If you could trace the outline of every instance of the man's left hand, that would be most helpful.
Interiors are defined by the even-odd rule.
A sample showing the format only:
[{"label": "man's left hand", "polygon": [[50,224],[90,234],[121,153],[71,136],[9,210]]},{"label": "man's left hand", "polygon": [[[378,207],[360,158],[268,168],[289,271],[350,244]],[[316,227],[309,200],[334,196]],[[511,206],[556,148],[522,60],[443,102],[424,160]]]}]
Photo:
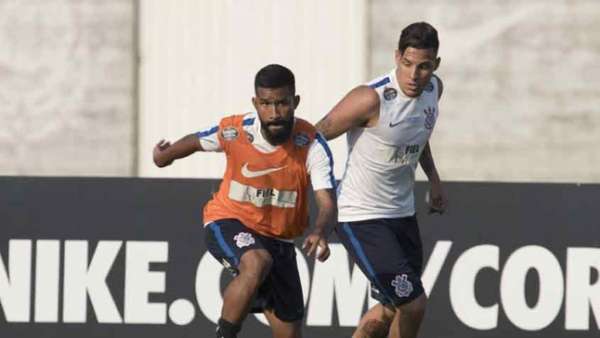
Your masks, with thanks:
[{"label": "man's left hand", "polygon": [[429,202],[430,213],[436,213],[443,214],[446,210],[448,203],[448,198],[446,193],[440,181],[436,183],[432,183],[430,189],[429,195],[429,199],[428,204]]}]

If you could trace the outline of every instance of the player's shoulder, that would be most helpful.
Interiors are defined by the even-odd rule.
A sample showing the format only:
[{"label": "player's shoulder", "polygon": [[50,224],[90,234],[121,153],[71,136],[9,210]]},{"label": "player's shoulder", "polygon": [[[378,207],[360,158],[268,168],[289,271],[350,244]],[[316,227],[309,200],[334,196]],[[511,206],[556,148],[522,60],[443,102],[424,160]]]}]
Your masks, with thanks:
[{"label": "player's shoulder", "polygon": [[350,104],[357,107],[366,107],[369,111],[377,107],[380,103],[380,96],[378,92],[374,89],[368,85],[359,85],[351,90],[345,98],[348,102]]},{"label": "player's shoulder", "polygon": [[355,88],[355,92],[358,99],[364,104],[371,106],[375,106],[379,104],[383,95],[385,94],[387,90],[396,90],[393,88],[395,85],[395,80],[392,72],[384,75],[379,76],[375,78],[363,85],[359,86]]},{"label": "player's shoulder", "polygon": [[243,114],[239,114],[231,115],[223,117],[219,123],[218,130],[220,131],[219,136],[221,138],[225,141],[232,141],[237,140],[239,135],[246,134],[247,136],[249,131],[253,128],[256,116],[252,113],[245,113]]},{"label": "player's shoulder", "polygon": [[314,136],[317,132],[317,130],[315,126],[310,122],[302,118],[296,117],[295,120],[294,125],[295,123],[295,128],[294,128],[296,132],[304,132]]},{"label": "player's shoulder", "polygon": [[361,85],[354,88],[352,92],[355,92],[355,95],[361,99],[361,100],[370,102],[375,103],[379,103],[380,97],[379,93],[373,88],[367,85]]},{"label": "player's shoulder", "polygon": [[301,118],[295,117],[293,130],[290,141],[294,143],[298,147],[309,149],[312,144],[316,140],[318,131],[314,125],[306,120]]},{"label": "player's shoulder", "polygon": [[376,90],[384,87],[392,82],[392,78],[391,74],[386,74],[377,77],[366,84],[366,86],[374,90]]}]

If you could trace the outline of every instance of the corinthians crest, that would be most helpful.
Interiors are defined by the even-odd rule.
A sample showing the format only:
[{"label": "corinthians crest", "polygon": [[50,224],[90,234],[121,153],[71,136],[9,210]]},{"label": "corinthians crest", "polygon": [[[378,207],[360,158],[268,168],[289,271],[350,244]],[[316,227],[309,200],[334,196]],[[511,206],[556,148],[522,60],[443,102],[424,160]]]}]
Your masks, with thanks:
[{"label": "corinthians crest", "polygon": [[245,232],[241,232],[234,236],[234,240],[236,241],[236,245],[240,248],[244,247],[249,246],[255,243],[255,239],[253,238],[252,234]]},{"label": "corinthians crest", "polygon": [[396,293],[398,297],[407,297],[411,294],[413,290],[413,286],[411,282],[408,280],[408,276],[405,274],[400,275],[396,276],[395,280],[392,281],[391,284],[395,289],[395,293]]},{"label": "corinthians crest", "polygon": [[429,107],[425,109],[424,108],[424,113],[426,116],[425,122],[424,124],[425,128],[430,130],[434,127],[436,119],[436,108],[434,107]]}]

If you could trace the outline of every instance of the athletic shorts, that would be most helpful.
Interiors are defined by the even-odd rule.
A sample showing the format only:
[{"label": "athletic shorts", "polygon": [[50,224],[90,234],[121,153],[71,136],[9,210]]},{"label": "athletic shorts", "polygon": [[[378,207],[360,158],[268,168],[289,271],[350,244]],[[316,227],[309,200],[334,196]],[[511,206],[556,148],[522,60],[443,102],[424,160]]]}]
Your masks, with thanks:
[{"label": "athletic shorts", "polygon": [[281,321],[292,322],[302,319],[304,314],[303,294],[297,265],[295,248],[294,244],[261,235],[247,227],[236,219],[222,219],[208,224],[205,229],[206,233],[205,238],[207,247],[212,256],[220,262],[236,277],[239,272],[238,267],[242,256],[246,251],[257,249],[264,249],[269,252],[273,260],[271,269],[265,280],[261,286],[252,304],[251,312],[262,312],[267,309],[272,310]]},{"label": "athletic shorts", "polygon": [[371,296],[383,304],[397,306],[410,302],[424,293],[421,276],[423,258],[422,247],[416,216],[388,219],[376,219],[353,222],[340,222],[336,227],[336,231],[340,240],[365,275],[370,280],[372,289]]}]

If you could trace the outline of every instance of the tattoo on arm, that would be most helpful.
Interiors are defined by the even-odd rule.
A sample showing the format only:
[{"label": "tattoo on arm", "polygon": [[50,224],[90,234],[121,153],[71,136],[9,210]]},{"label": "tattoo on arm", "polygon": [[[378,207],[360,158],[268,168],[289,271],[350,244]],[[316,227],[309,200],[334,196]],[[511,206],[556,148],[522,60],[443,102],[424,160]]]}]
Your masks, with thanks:
[{"label": "tattoo on arm", "polygon": [[330,139],[332,131],[332,123],[330,119],[328,118],[329,116],[327,115],[316,124],[316,128],[324,135],[326,139]]}]

